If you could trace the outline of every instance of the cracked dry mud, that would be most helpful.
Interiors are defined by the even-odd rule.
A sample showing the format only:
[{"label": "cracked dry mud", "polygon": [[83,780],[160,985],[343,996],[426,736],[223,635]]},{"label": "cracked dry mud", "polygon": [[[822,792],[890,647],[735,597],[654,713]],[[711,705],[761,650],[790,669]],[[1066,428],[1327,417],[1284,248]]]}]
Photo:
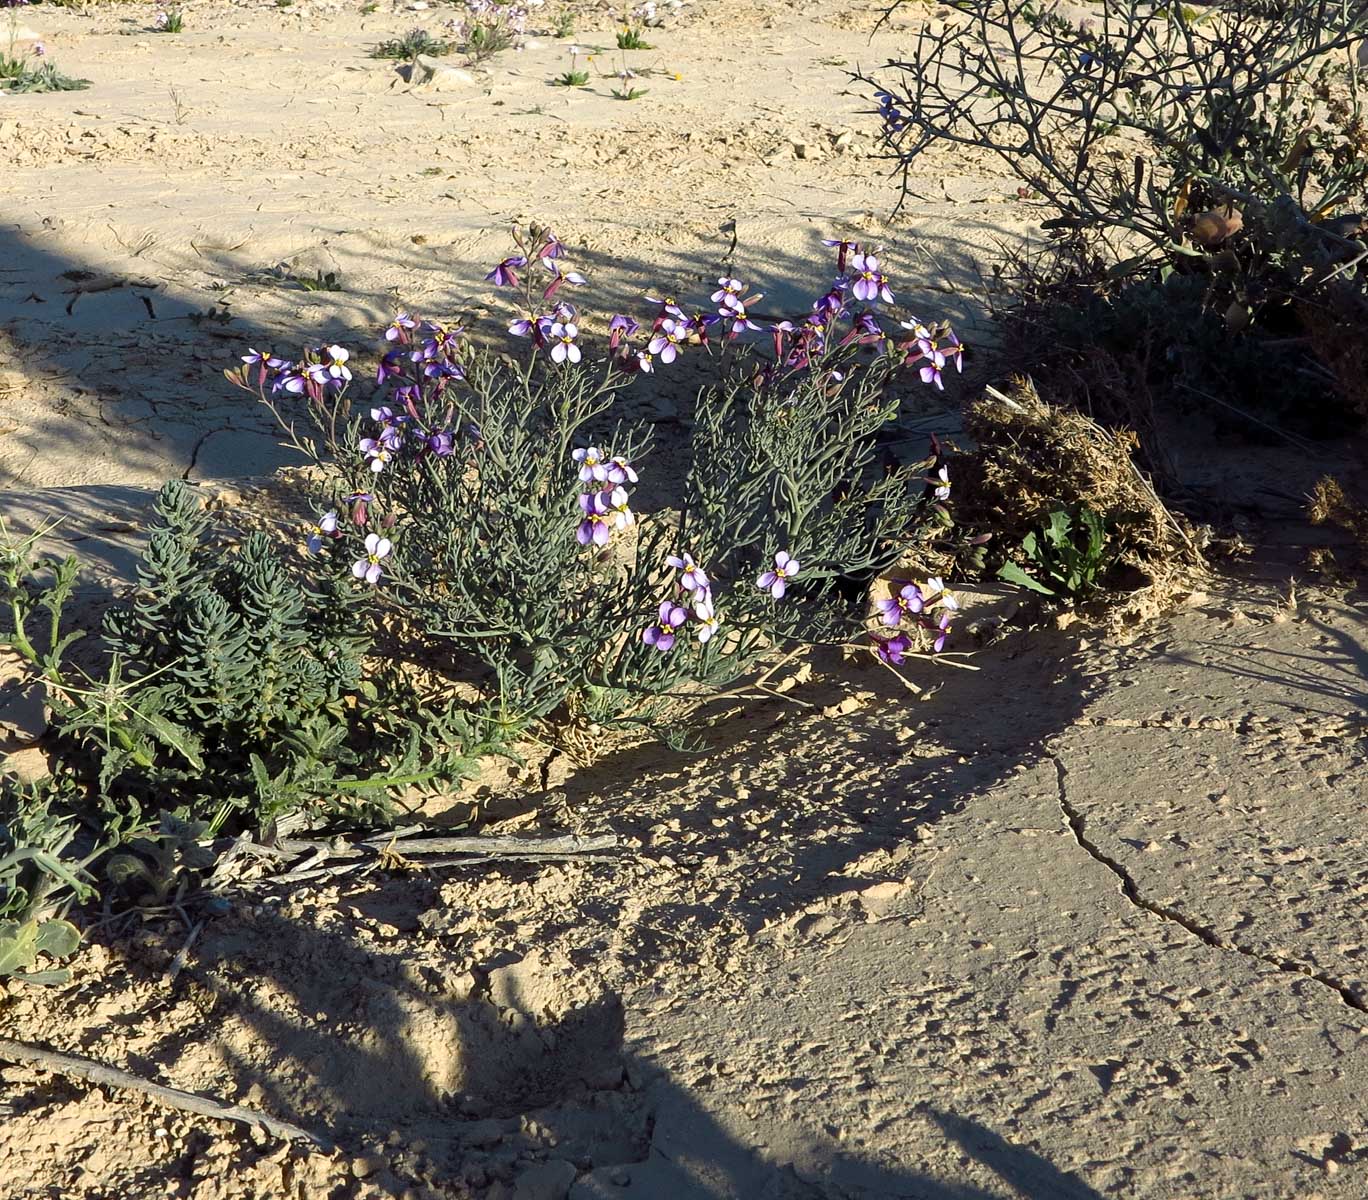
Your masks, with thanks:
[{"label": "cracked dry mud", "polygon": [[[0,1129],[12,1194],[249,1196],[892,1197],[926,1198],[1362,1197],[1368,1189],[1364,1126],[1366,852],[1356,822],[1366,783],[1363,608],[1304,594],[1295,618],[1272,587],[1227,582],[1133,643],[1081,649],[1060,633],[1018,632],[982,651],[982,673],[952,672],[933,702],[912,704],[875,668],[856,672],[854,698],[826,712],[768,709],[723,723],[700,761],[632,755],[568,777],[558,817],[522,818],[621,834],[627,851],[615,861],[375,879],[243,904],[205,929],[175,984],[163,976],[185,935],[174,928],[87,950],[69,986],[10,994],[2,1014],[6,1032],[331,1130],[345,1149],[310,1155],[21,1068],[4,1070],[11,1113]],[[840,694],[821,672],[797,693],[821,704]]]},{"label": "cracked dry mud", "polygon": [[[624,851],[612,860],[384,876],[247,897],[204,928],[171,980],[186,931],[155,924],[128,939],[92,933],[67,985],[0,993],[0,1032],[332,1132],[342,1149],[320,1154],[30,1069],[0,1066],[0,1197],[583,1200],[1096,1200],[1359,1200],[1368,1195],[1368,989],[1364,594],[1306,594],[1293,614],[1269,579],[1215,581],[1183,611],[1120,645],[1036,630],[1004,637],[920,704],[875,665],[821,665],[793,694],[816,707],[758,706],[725,718],[698,759],[637,750],[587,768],[507,781],[511,828],[619,833]],[[0,391],[5,514],[23,528],[63,514],[62,534],[97,576],[127,577],[151,486],[168,476],[219,478],[264,471],[282,460],[271,427],[218,377],[245,341],[367,340],[393,304],[481,317],[483,274],[514,217],[546,217],[576,246],[604,308],[628,308],[643,289],[710,279],[735,233],[750,274],[816,284],[818,239],[836,229],[881,242],[904,265],[908,305],[972,322],[973,257],[1034,221],[993,165],[964,155],[928,160],[913,204],[889,219],[894,194],[838,67],[894,54],[916,22],[871,33],[880,5],[830,7],[803,21],[777,2],[695,3],[652,37],[655,61],[682,74],[631,105],[546,87],[566,59],[557,42],[497,61],[469,94],[406,92],[366,49],[431,15],[295,1],[288,9],[191,1],[178,38],[148,36],[129,6],[28,11],[62,69],[96,80],[93,90],[0,108]],[[1273,447],[1239,452],[1294,499],[1316,467]],[[1169,448],[1215,494],[1231,491],[1231,462],[1198,443]],[[280,261],[302,274],[340,269],[348,290],[311,296],[270,279]],[[580,40],[611,40],[610,14],[583,7]],[[74,296],[71,274],[126,285]],[[189,319],[227,302],[231,323]]]}]

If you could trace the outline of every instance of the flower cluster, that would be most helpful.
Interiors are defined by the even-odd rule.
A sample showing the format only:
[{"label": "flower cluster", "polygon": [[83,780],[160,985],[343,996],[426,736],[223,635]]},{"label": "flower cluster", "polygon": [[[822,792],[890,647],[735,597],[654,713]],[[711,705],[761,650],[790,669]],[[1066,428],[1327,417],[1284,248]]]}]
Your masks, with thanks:
[{"label": "flower cluster", "polygon": [[912,332],[912,336],[898,343],[898,348],[906,354],[906,364],[910,366],[920,364],[919,373],[923,382],[944,391],[941,371],[952,359],[958,372],[962,372],[963,344],[947,324],[932,329],[919,321],[908,322],[901,322],[901,327]]},{"label": "flower cluster", "polygon": [[622,456],[607,456],[595,446],[573,450],[572,457],[578,468],[579,481],[587,488],[577,499],[582,516],[575,535],[580,545],[606,546],[614,530],[624,530],[634,524],[635,516],[630,507],[630,498],[626,485],[638,483],[638,476],[631,463]]},{"label": "flower cluster", "polygon": [[[760,373],[763,381],[782,369],[802,371],[827,352],[852,345],[863,347],[882,345],[904,365],[917,367],[923,383],[943,389],[942,370],[951,362],[961,371],[964,346],[948,324],[929,325],[917,319],[900,323],[911,335],[900,340],[885,332],[877,307],[895,304],[896,298],[878,252],[849,239],[823,239],[837,251],[837,277],[804,317],[760,324],[752,310],[764,293],[747,294],[747,285],[729,275],[720,276],[711,295],[712,310],[688,310],[672,295],[645,297],[656,308],[641,345],[633,339],[643,328],[636,319],[618,313],[609,322],[611,365],[625,374],[643,374],[674,363],[689,346],[711,351],[715,338],[724,344],[755,334],[769,334],[774,362]],[[529,339],[557,365],[573,365],[582,361],[581,329],[574,306],[555,296],[562,287],[584,285],[585,277],[562,266],[565,247],[548,229],[513,230],[516,252],[498,262],[484,278],[498,287],[523,289],[526,314],[510,322],[509,332]],[[549,278],[544,286],[533,284],[528,264],[537,263]]]},{"label": "flower cluster", "polygon": [[721,620],[715,609],[711,582],[704,568],[696,562],[690,552],[667,556],[666,564],[681,573],[677,581],[679,596],[661,602],[655,621],[641,632],[642,642],[662,653],[673,648],[679,631],[692,617],[697,641],[705,645],[720,628]]},{"label": "flower cluster", "polygon": [[526,26],[531,10],[542,7],[544,0],[525,0],[521,3],[502,3],[497,0],[466,0],[466,13],[461,17],[448,21],[447,26],[456,38],[461,41],[472,58],[478,61],[506,48],[521,49],[526,35]]},{"label": "flower cluster", "polygon": [[240,358],[250,372],[255,367],[258,386],[263,388],[268,381],[272,392],[305,395],[317,399],[330,390],[340,390],[350,382],[352,375],[349,367],[350,353],[338,344],[305,351],[300,360],[292,361],[275,356],[271,352],[252,349]]},{"label": "flower cluster", "polygon": [[905,622],[930,632],[933,637],[933,651],[938,652],[944,648],[951,630],[952,613],[959,610],[959,602],[939,577],[932,577],[919,584],[914,582],[892,583],[893,595],[877,602],[876,607],[882,627],[899,631],[890,636],[882,637],[871,634],[876,654],[883,662],[894,666],[901,665],[906,654],[911,652],[914,643],[911,634],[901,629]]},{"label": "flower cluster", "polygon": [[881,91],[876,93],[876,97],[879,107],[879,112],[886,134],[893,134],[903,129],[907,124],[907,119],[896,106],[894,99],[889,93]]}]

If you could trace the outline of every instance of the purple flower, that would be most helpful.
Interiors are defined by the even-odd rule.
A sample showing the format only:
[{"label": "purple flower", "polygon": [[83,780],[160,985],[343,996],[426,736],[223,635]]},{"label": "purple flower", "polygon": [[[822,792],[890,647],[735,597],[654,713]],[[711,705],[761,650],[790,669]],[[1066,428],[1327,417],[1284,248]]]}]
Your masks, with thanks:
[{"label": "purple flower", "polygon": [[609,322],[610,340],[610,348],[615,349],[620,345],[624,338],[630,337],[637,332],[640,327],[638,322],[629,316],[618,314],[612,317]]},{"label": "purple flower", "polygon": [[938,607],[954,611],[959,610],[960,606],[957,598],[945,588],[942,579],[938,577],[931,577],[920,587],[926,602],[926,609],[932,609]]},{"label": "purple flower", "polygon": [[744,284],[734,278],[722,277],[717,280],[720,288],[711,295],[711,300],[715,303],[728,307],[739,298],[744,289]]},{"label": "purple flower", "polygon": [[401,312],[395,317],[386,330],[385,335],[386,340],[407,343],[409,332],[418,327],[418,321],[405,312]]},{"label": "purple flower", "polygon": [[574,340],[578,333],[578,327],[573,323],[554,322],[551,327],[550,334],[554,342],[550,356],[555,363],[562,364],[568,360],[572,365],[581,361],[581,350]]},{"label": "purple flower", "polygon": [[922,343],[921,360],[923,364],[919,369],[919,374],[923,383],[936,386],[939,390],[945,390],[942,378],[942,370],[946,362],[945,356],[928,343]]},{"label": "purple flower", "polygon": [[857,341],[861,344],[867,344],[880,340],[883,336],[883,332],[872,312],[862,311],[855,316],[852,321],[852,330],[842,342],[843,346],[852,341]]},{"label": "purple flower", "polygon": [[365,555],[352,564],[352,575],[359,580],[364,579],[369,585],[377,584],[383,573],[382,560],[389,555],[392,547],[390,540],[371,532],[365,539]]},{"label": "purple flower", "polygon": [[856,274],[852,286],[852,293],[857,299],[867,302],[874,302],[881,299],[885,303],[891,304],[895,300],[893,294],[888,286],[886,278],[879,270],[879,260],[874,254],[855,254],[850,262]]},{"label": "purple flower", "polygon": [[891,666],[898,666],[902,664],[904,655],[910,651],[912,647],[911,638],[906,634],[900,633],[890,638],[884,639],[874,637],[875,649],[877,655],[883,662]]},{"label": "purple flower", "polygon": [[403,377],[404,369],[400,364],[405,356],[400,349],[392,349],[382,356],[377,370],[376,381],[377,386],[382,385],[391,377]]},{"label": "purple flower", "polygon": [[847,310],[845,291],[847,284],[846,280],[842,279],[836,281],[832,288],[816,300],[812,306],[814,317],[807,319],[823,326],[828,322],[836,320],[845,315]]},{"label": "purple flower", "polygon": [[951,614],[947,611],[943,611],[937,625],[938,635],[933,645],[933,650],[938,653],[943,650],[951,631]]},{"label": "purple flower", "polygon": [[432,431],[427,436],[425,442],[427,449],[437,457],[446,457],[452,454],[454,450],[454,441],[452,433],[448,430]]},{"label": "purple flower", "polygon": [[625,529],[634,524],[635,516],[630,509],[628,493],[621,487],[614,487],[607,495],[607,499],[604,503],[605,512],[615,528],[620,531]]},{"label": "purple flower", "polygon": [[800,567],[798,560],[792,558],[788,551],[780,551],[775,555],[773,568],[764,572],[757,577],[756,586],[762,590],[768,591],[776,600],[784,598],[787,587],[787,582],[799,573]]},{"label": "purple flower", "polygon": [[694,614],[697,623],[696,630],[697,640],[702,644],[706,644],[720,628],[721,619],[715,612],[713,601],[710,593],[695,600],[694,605]]},{"label": "purple flower", "polygon": [[639,477],[631,463],[624,456],[615,456],[606,463],[607,481],[614,485],[622,485],[628,483],[635,484],[639,482]]},{"label": "purple flower", "polygon": [[675,319],[667,317],[660,322],[657,332],[648,345],[649,352],[660,357],[661,361],[668,365],[674,361],[688,335],[688,331]]},{"label": "purple flower", "polygon": [[718,323],[722,318],[715,314],[698,312],[684,320],[681,335],[704,346],[708,345],[708,331],[711,326]]},{"label": "purple flower", "polygon": [[922,591],[916,584],[906,583],[900,590],[896,596],[878,601],[877,606],[880,612],[882,622],[885,626],[894,627],[900,624],[904,616],[920,614],[925,606]]},{"label": "purple flower", "polygon": [[310,553],[316,554],[321,551],[324,538],[334,538],[338,536],[338,514],[336,510],[330,510],[322,516],[310,531],[307,541],[307,546]]},{"label": "purple flower", "polygon": [[723,320],[729,325],[728,336],[729,341],[748,331],[758,331],[761,327],[748,317],[747,312],[743,304],[738,301],[733,301],[729,308],[719,311]]},{"label": "purple flower", "polygon": [[325,368],[328,377],[327,382],[335,386],[340,386],[352,380],[351,370],[346,366],[350,356],[349,351],[339,345],[332,345],[327,348],[328,361]]},{"label": "purple flower", "polygon": [[686,622],[688,616],[686,609],[666,599],[659,606],[657,623],[649,626],[642,633],[642,641],[662,652],[668,652],[676,642],[676,630]]},{"label": "purple flower", "polygon": [[952,489],[947,467],[941,466],[936,473],[928,482],[934,486],[934,498],[938,500],[946,500],[949,496]]},{"label": "purple flower", "polygon": [[241,356],[241,361],[246,364],[251,365],[259,365],[266,367],[273,360],[270,352],[261,352],[257,351],[253,348],[249,348],[248,354]]},{"label": "purple flower", "polygon": [[506,258],[499,263],[486,275],[485,279],[500,287],[508,286],[513,287],[519,283],[516,270],[526,266],[527,260],[525,256],[515,255]]},{"label": "purple flower", "polygon": [[593,446],[585,448],[579,448],[572,451],[572,459],[579,464],[578,477],[583,482],[596,482],[601,483],[609,481],[609,467],[601,450]]},{"label": "purple flower", "polygon": [[666,560],[667,565],[682,572],[679,581],[681,588],[688,592],[698,592],[701,596],[709,594],[710,580],[702,567],[697,564],[690,553],[685,552],[681,555],[669,555]]},{"label": "purple flower", "polygon": [[840,238],[835,239],[822,239],[822,245],[838,248],[837,263],[838,273],[845,274],[848,253],[860,253],[860,245],[856,242]]},{"label": "purple flower", "polygon": [[578,500],[583,516],[576,533],[577,540],[582,547],[592,543],[598,546],[606,545],[610,538],[611,531],[610,522],[612,518],[607,499],[602,492],[580,494]]},{"label": "purple flower", "polygon": [[542,266],[554,277],[544,290],[543,299],[550,299],[566,282],[575,286],[584,285],[587,281],[582,275],[576,272],[562,272],[556,260],[550,257],[543,257]]},{"label": "purple flower", "polygon": [[947,344],[946,356],[954,361],[958,373],[962,373],[962,363],[964,351],[964,346],[953,330],[947,327],[945,331],[945,340]]},{"label": "purple flower", "polygon": [[386,435],[396,432],[392,427],[383,433],[380,439],[368,438],[360,439],[359,448],[369,461],[371,471],[377,474],[383,471],[386,465],[392,460],[394,445],[386,443]]},{"label": "purple flower", "polygon": [[508,325],[509,332],[517,336],[533,338],[534,344],[538,349],[549,343],[552,327],[556,323],[552,316],[544,315],[531,319],[519,319],[512,322]]},{"label": "purple flower", "polygon": [[354,524],[360,527],[366,524],[369,505],[374,502],[373,494],[361,492],[354,492],[343,499],[345,503],[353,505],[352,519]]},{"label": "purple flower", "polygon": [[43,58],[46,54],[46,49],[44,43],[40,42],[35,42],[31,48],[31,53],[36,57]]}]

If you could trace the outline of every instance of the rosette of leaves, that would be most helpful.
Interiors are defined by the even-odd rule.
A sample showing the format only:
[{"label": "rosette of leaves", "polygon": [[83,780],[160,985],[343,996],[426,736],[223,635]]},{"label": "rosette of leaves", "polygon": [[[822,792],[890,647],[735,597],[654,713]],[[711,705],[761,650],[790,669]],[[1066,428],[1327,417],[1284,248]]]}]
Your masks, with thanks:
[{"label": "rosette of leaves", "polygon": [[997,571],[1000,578],[1044,595],[1081,599],[1097,589],[1116,557],[1104,519],[1090,509],[1082,508],[1075,513],[1064,510],[1053,511],[1042,529],[1027,534],[1019,548],[1030,569],[1012,561],[1005,562]]}]

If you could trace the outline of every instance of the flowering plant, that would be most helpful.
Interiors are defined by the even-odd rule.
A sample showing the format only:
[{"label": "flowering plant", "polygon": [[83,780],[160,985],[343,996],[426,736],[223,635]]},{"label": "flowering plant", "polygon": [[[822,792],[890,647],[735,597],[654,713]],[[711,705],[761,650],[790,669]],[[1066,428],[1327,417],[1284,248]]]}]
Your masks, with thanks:
[{"label": "flowering plant", "polygon": [[[941,385],[944,371],[960,367],[964,347],[946,325],[888,317],[894,291],[876,253],[836,240],[838,277],[807,313],[761,323],[759,294],[728,274],[720,278],[707,306],[687,309],[672,297],[647,298],[652,311],[599,322],[581,313],[570,298],[589,282],[569,265],[568,249],[550,230],[515,229],[512,251],[486,273],[487,283],[518,298],[507,331],[524,345],[516,357],[476,348],[461,326],[399,313],[386,331],[369,402],[350,401],[351,357],[340,345],[308,351],[296,362],[253,350],[228,378],[260,395],[328,480],[309,539],[320,575],[365,591],[387,618],[414,634],[440,671],[473,683],[506,733],[557,713],[587,714],[596,726],[643,725],[676,739],[676,702],[734,684],[794,644],[868,639],[861,585],[947,525],[948,476],[937,458],[902,463],[891,441],[905,386]],[[637,515],[634,496],[647,460],[651,431],[626,419],[623,392],[685,356],[711,357],[720,378],[699,395],[686,445],[680,510]]]}]

